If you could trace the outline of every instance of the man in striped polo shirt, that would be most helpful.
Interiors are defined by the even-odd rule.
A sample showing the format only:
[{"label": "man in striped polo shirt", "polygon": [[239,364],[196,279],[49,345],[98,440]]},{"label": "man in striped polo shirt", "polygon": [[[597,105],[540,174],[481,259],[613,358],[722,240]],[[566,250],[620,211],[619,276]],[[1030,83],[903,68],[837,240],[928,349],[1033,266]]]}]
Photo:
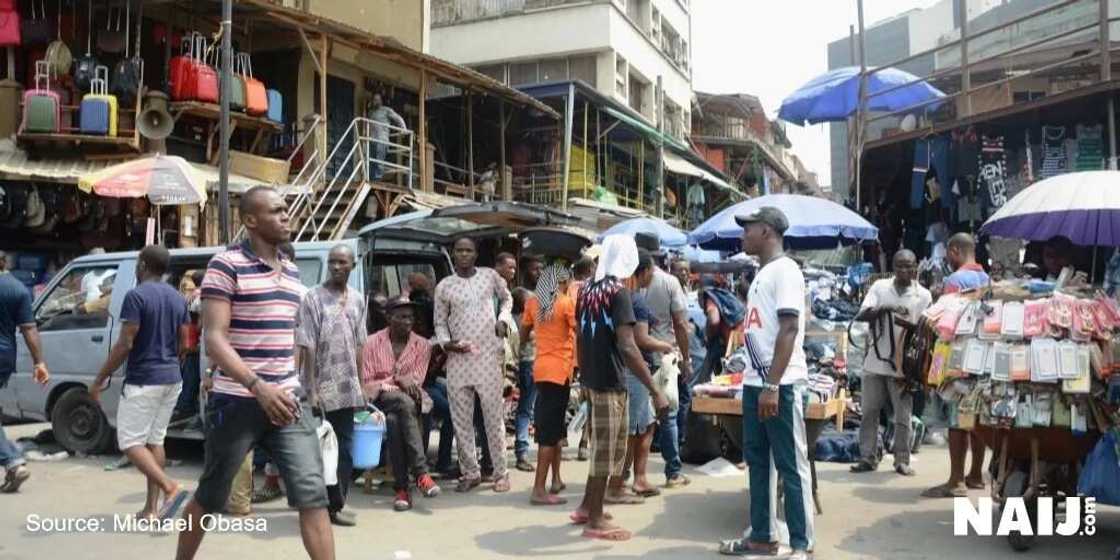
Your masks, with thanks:
[{"label": "man in striped polo shirt", "polygon": [[296,266],[276,249],[291,237],[285,201],[272,188],[255,186],[241,197],[240,212],[249,240],[211,258],[202,286],[204,334],[209,357],[218,368],[206,414],[205,466],[195,496],[184,512],[190,527],[180,534],[177,559],[194,558],[205,532],[200,522],[202,514],[220,511],[226,504],[234,477],[247,453],[259,442],[278,466],[286,485],[289,505],[300,511],[301,532],[306,550],[312,559],[334,559],[333,535],[327,510],[328,502],[318,441],[295,369],[294,354],[297,311],[304,291]]}]

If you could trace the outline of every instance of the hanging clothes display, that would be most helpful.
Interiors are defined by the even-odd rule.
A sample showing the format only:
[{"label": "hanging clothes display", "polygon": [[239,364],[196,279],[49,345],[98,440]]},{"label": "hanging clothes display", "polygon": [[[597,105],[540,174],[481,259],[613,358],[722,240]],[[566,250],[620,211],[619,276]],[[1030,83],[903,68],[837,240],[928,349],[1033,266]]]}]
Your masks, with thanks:
[{"label": "hanging clothes display", "polygon": [[1003,136],[994,136],[990,137],[985,135],[982,139],[982,144],[979,162],[978,190],[985,219],[995,213],[1007,200],[1007,190],[1006,177],[1007,161]]},{"label": "hanging clothes display", "polygon": [[[933,171],[941,185],[948,185],[953,172],[950,166],[950,151],[951,147],[950,138],[945,136],[939,136],[927,139],[919,138],[915,142],[914,166],[913,164],[910,203],[910,209],[918,209],[922,207],[927,193],[927,173]],[[948,207],[949,202],[943,200],[943,204]]]},{"label": "hanging clothes display", "polygon": [[1062,126],[1042,126],[1043,156],[1041,177],[1045,179],[1065,173],[1068,169],[1066,149],[1064,144],[1066,137],[1066,129]]},{"label": "hanging clothes display", "polygon": [[1075,171],[1087,171],[1103,169],[1104,148],[1103,143],[1102,126],[1098,124],[1093,126],[1077,125],[1076,129],[1077,155],[1074,166]]},{"label": "hanging clothes display", "polygon": [[974,127],[968,127],[953,131],[951,136],[953,151],[956,155],[952,172],[953,177],[974,177],[978,175],[979,141],[978,135]]},{"label": "hanging clothes display", "polygon": [[687,217],[690,227],[695,227],[704,221],[705,217],[706,196],[702,185],[699,181],[689,187],[686,194]]}]

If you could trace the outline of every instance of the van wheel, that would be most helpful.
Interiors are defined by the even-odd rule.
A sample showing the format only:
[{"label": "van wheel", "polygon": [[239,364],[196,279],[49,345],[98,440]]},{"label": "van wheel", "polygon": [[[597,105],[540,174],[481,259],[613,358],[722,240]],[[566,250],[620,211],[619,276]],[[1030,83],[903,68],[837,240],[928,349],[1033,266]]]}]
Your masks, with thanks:
[{"label": "van wheel", "polygon": [[76,387],[66,391],[55,404],[51,413],[52,430],[56,439],[66,450],[76,453],[94,454],[107,450],[112,445],[113,431],[98,403],[91,398],[85,389]]}]

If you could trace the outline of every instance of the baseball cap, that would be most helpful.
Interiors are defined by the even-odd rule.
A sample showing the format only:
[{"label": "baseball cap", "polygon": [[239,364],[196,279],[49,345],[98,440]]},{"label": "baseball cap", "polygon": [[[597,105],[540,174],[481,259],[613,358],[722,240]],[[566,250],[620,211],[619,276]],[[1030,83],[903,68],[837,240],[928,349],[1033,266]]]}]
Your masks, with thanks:
[{"label": "baseball cap", "polygon": [[407,306],[411,306],[415,307],[417,304],[411,301],[408,296],[404,294],[402,294],[389,298],[386,302],[384,306],[385,311],[391,311],[397,308]]},{"label": "baseball cap", "polygon": [[790,225],[784,213],[776,207],[769,206],[765,206],[757,209],[748,214],[735,216],[736,223],[744,227],[750,223],[762,223],[768,225],[778,233],[783,235]]}]

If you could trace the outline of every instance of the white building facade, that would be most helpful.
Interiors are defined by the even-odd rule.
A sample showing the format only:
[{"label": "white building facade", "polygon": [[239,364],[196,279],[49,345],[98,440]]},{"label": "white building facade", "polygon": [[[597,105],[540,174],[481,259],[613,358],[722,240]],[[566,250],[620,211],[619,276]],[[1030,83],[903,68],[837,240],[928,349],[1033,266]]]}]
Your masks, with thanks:
[{"label": "white building facade", "polygon": [[579,79],[638,112],[651,126],[659,126],[677,138],[686,139],[691,125],[691,20],[689,0],[431,0],[431,54],[473,68],[511,86]]}]

